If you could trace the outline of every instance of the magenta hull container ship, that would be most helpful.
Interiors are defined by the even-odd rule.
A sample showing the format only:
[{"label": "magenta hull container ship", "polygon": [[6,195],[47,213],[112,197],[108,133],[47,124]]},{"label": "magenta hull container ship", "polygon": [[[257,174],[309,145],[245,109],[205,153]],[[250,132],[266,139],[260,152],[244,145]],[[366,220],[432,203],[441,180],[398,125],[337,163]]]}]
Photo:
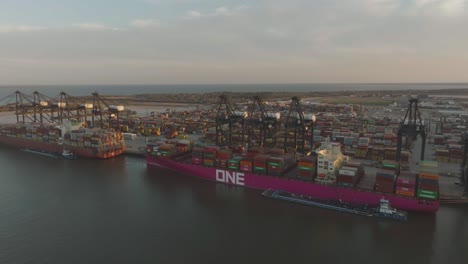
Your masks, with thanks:
[{"label": "magenta hull container ship", "polygon": [[253,173],[252,172],[236,171],[186,163],[169,157],[146,155],[146,161],[148,166],[154,166],[166,168],[182,174],[184,174],[215,182],[261,190],[272,189],[286,191],[292,193],[309,196],[321,199],[338,200],[349,203],[362,204],[366,204],[370,206],[377,206],[382,197],[390,201],[392,207],[403,210],[430,213],[435,213],[439,207],[439,200],[427,200],[393,194],[376,192],[377,191],[353,188],[349,188],[332,185],[326,185],[313,182],[303,181],[298,179],[285,177],[278,177]]}]

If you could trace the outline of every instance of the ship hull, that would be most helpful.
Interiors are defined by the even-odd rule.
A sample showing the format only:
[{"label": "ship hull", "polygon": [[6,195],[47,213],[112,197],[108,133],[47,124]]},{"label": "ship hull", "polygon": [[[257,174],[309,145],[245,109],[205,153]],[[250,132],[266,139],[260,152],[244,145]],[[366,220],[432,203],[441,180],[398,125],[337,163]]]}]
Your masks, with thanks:
[{"label": "ship hull", "polygon": [[388,199],[393,207],[402,210],[435,213],[439,207],[439,201],[435,200],[421,200],[416,198],[376,192],[371,190],[358,189],[341,187],[333,185],[324,185],[313,182],[309,182],[291,178],[263,175],[246,172],[234,171],[179,162],[173,159],[150,156],[146,156],[147,165],[152,166],[157,166],[169,169],[181,173],[211,181],[240,186],[261,190],[273,189],[276,190],[283,190],[292,193],[315,197],[320,199],[339,200],[349,203],[360,204],[366,204],[370,206],[377,206],[382,198]]},{"label": "ship hull", "polygon": [[[21,138],[4,136],[0,134],[0,144],[6,145],[19,148],[24,148],[38,150],[53,153],[61,154],[64,150],[64,146],[60,144],[33,140]],[[120,155],[125,151],[125,147],[110,150],[106,151],[98,151],[94,149],[90,148],[83,148],[67,146],[66,148],[77,156],[85,158],[97,158],[102,159],[111,158]]]},{"label": "ship hull", "polygon": [[56,153],[61,154],[63,151],[63,146],[60,145],[55,143],[52,143],[36,141],[22,138],[11,137],[5,136],[0,136],[0,144],[7,145],[12,147],[25,148],[30,149],[39,150],[51,153]]}]

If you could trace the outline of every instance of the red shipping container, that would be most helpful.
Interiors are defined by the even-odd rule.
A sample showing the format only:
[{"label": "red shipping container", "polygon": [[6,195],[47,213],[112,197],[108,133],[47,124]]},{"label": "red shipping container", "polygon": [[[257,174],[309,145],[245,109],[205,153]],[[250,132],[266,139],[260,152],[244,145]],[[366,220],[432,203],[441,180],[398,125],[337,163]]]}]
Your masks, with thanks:
[{"label": "red shipping container", "polygon": [[253,167],[253,163],[251,159],[242,159],[240,162],[239,170],[240,169],[242,171],[251,172]]},{"label": "red shipping container", "polygon": [[342,175],[338,175],[336,181],[338,182],[354,184],[355,180],[356,177],[354,176]]},{"label": "red shipping container", "polygon": [[298,170],[297,173],[298,176],[305,177],[313,177],[314,175],[314,171],[312,170]]},{"label": "red shipping container", "polygon": [[414,194],[415,189],[414,187],[412,188],[397,186],[396,189],[398,191],[409,192],[413,192]]},{"label": "red shipping container", "polygon": [[413,189],[417,186],[414,184],[409,184],[399,183],[397,182],[396,186],[398,187],[413,188]]},{"label": "red shipping container", "polygon": [[401,195],[412,197],[416,196],[415,195],[415,194],[414,192],[410,192],[400,191],[398,190],[394,193]]},{"label": "red shipping container", "polygon": [[437,192],[439,191],[439,187],[438,185],[422,184],[421,183],[418,185],[418,189],[420,189],[424,190]]},{"label": "red shipping container", "polygon": [[217,146],[205,146],[204,149],[205,152],[217,152],[220,148]]},{"label": "red shipping container", "polygon": [[193,157],[192,160],[192,164],[199,165],[203,164],[202,163],[202,158],[197,157]]},{"label": "red shipping container", "polygon": [[266,167],[267,161],[267,159],[271,156],[267,155],[257,155],[254,160],[254,166],[261,167]]}]

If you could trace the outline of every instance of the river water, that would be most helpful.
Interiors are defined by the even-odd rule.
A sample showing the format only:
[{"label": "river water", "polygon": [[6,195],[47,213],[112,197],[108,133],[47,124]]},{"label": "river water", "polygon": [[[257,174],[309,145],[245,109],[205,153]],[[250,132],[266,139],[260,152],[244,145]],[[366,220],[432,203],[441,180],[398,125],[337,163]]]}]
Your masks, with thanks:
[{"label": "river water", "polygon": [[436,215],[410,213],[408,223],[351,215],[263,198],[259,191],[227,186],[180,175],[163,169],[147,168],[143,158],[123,156],[107,160],[61,160],[0,146],[0,264],[13,263],[338,263],[466,263],[468,259],[468,206],[442,206]]}]

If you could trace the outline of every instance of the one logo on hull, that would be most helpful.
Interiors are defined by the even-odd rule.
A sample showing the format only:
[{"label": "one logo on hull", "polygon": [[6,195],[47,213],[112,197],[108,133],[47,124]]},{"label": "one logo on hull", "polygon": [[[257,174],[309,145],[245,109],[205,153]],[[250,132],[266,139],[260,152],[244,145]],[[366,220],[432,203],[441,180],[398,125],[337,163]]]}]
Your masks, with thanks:
[{"label": "one logo on hull", "polygon": [[217,169],[216,172],[216,181],[217,181],[230,184],[234,184],[244,186],[244,173],[237,172],[233,172],[222,170]]}]

